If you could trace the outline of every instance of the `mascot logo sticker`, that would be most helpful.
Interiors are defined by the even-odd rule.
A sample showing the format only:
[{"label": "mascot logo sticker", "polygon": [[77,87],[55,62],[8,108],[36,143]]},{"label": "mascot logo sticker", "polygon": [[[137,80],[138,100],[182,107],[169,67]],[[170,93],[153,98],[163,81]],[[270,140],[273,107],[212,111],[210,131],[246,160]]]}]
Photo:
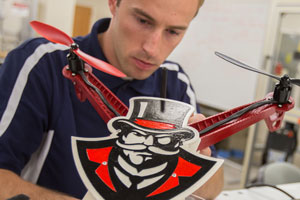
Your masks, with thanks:
[{"label": "mascot logo sticker", "polygon": [[72,137],[72,146],[75,163],[81,178],[88,190],[88,192],[84,199],[106,199],[110,200],[122,199],[139,200],[143,199],[150,200],[183,199],[194,192],[210,178],[222,164],[222,160],[203,156],[196,152],[198,146],[200,142],[199,133],[191,127],[187,126],[187,122],[194,110],[192,106],[181,102],[167,99],[146,97],[139,97],[130,99],[130,105],[128,114],[123,117],[115,117],[108,122],[108,128],[111,133],[110,137],[92,138],[84,138]]}]

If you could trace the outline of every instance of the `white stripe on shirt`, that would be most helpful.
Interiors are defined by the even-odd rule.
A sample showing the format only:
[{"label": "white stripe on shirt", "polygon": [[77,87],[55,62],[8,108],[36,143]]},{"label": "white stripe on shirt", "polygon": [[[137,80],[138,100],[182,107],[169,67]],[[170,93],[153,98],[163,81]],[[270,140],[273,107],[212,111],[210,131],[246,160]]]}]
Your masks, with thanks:
[{"label": "white stripe on shirt", "polygon": [[178,73],[178,79],[187,84],[187,90],[186,92],[188,96],[190,99],[190,104],[195,108],[195,112],[197,112],[196,100],[196,96],[194,92],[191,87],[190,81],[186,74],[183,73],[179,71],[179,66],[177,64],[169,63],[165,63],[160,66],[161,67],[166,67],[168,70],[173,71],[177,71]]},{"label": "white stripe on shirt", "polygon": [[11,94],[6,108],[0,121],[0,137],[2,136],[8,127],[12,120],[19,104],[22,94],[27,82],[29,74],[34,67],[45,54],[48,53],[52,52],[56,50],[66,50],[69,48],[67,47],[59,44],[47,43],[46,44],[42,44],[36,48],[34,52],[27,58],[19,73],[13,89]]},{"label": "white stripe on shirt", "polygon": [[23,169],[21,173],[21,177],[26,180],[32,183],[37,183],[38,179],[45,161],[50,149],[54,134],[54,132],[55,131],[51,130],[49,132],[45,134],[42,141],[40,146],[35,153],[32,154],[30,159],[26,165]]}]

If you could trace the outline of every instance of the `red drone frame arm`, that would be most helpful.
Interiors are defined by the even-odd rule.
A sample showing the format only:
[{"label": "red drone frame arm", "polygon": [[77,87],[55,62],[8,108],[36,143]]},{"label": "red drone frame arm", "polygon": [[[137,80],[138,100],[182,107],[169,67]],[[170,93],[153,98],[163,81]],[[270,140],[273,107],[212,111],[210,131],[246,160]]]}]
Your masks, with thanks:
[{"label": "red drone frame arm", "polygon": [[[198,148],[199,150],[203,149],[220,141],[247,127],[260,121],[264,119],[267,125],[268,129],[272,132],[280,128],[285,112],[293,108],[294,106],[294,102],[292,98],[290,98],[290,103],[284,104],[279,106],[278,104],[268,104],[261,106],[246,113],[238,118],[231,121],[225,124],[215,128],[212,130],[200,135],[201,139],[200,144]],[[243,109],[257,102],[252,102],[254,103],[247,104],[215,115],[198,122],[190,124],[189,125],[200,131],[222,120]],[[266,99],[273,95],[269,94]]]},{"label": "red drone frame arm", "polygon": [[[289,103],[280,105],[276,104],[266,104],[250,111],[235,119],[215,128],[212,130],[200,135],[201,141],[198,149],[203,149],[218,142],[251,125],[256,123],[261,120],[265,120],[270,131],[274,131],[280,128],[285,112],[292,109],[294,106],[294,101],[291,97]],[[114,113],[108,109],[94,89],[90,87],[85,83],[80,75],[71,73],[67,65],[63,70],[63,75],[74,83],[76,93],[79,99],[83,101],[87,98],[91,103],[103,120],[107,123],[111,118],[116,117]],[[85,65],[86,70],[85,74],[89,81],[100,90],[103,95],[108,102],[121,116],[125,116],[128,111],[128,107],[117,97],[98,79],[91,73],[91,67]],[[200,132],[202,130],[216,123],[249,106],[258,102],[258,101],[237,107],[227,111],[217,114],[195,123],[188,124]],[[273,96],[271,92],[266,98],[260,101],[268,99]]]},{"label": "red drone frame arm", "polygon": [[[90,87],[83,81],[82,77],[78,74],[72,74],[71,70],[69,70],[68,65],[63,68],[63,74],[64,76],[72,81],[75,87],[76,94],[80,101],[84,102],[87,98],[96,110],[102,119],[107,123],[111,118],[115,117],[115,114],[110,110],[107,107],[102,101],[98,94],[95,91],[95,90]],[[117,97],[98,79],[94,76],[92,72],[92,68],[86,64],[85,67],[86,71],[85,74],[87,78],[94,86],[98,88],[108,102],[121,116],[125,116],[126,115],[128,111],[128,107]]]}]

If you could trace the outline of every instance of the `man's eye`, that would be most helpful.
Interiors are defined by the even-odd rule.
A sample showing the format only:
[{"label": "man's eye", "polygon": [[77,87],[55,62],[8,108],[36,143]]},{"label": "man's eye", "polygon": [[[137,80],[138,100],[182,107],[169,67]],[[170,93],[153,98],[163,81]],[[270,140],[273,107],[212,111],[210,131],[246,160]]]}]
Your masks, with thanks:
[{"label": "man's eye", "polygon": [[179,35],[179,31],[178,33],[177,31],[170,29],[165,30],[172,35]]},{"label": "man's eye", "polygon": [[138,22],[141,24],[150,24],[148,21],[142,18],[137,17]]}]

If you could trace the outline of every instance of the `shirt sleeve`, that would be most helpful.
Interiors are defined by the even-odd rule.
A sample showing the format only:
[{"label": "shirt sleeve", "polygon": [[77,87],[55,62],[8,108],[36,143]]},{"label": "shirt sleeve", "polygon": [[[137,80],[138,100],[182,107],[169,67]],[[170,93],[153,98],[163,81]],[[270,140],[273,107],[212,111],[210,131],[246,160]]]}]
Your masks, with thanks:
[{"label": "shirt sleeve", "polygon": [[9,53],[0,69],[0,131],[0,168],[9,169],[19,174],[30,158],[32,153],[36,151],[41,143],[44,133],[48,130],[53,119],[51,116],[55,115],[51,109],[51,100],[53,97],[52,81],[53,73],[49,56],[47,54],[52,47],[50,43],[46,44],[42,43],[27,44],[22,45],[18,48]]}]

